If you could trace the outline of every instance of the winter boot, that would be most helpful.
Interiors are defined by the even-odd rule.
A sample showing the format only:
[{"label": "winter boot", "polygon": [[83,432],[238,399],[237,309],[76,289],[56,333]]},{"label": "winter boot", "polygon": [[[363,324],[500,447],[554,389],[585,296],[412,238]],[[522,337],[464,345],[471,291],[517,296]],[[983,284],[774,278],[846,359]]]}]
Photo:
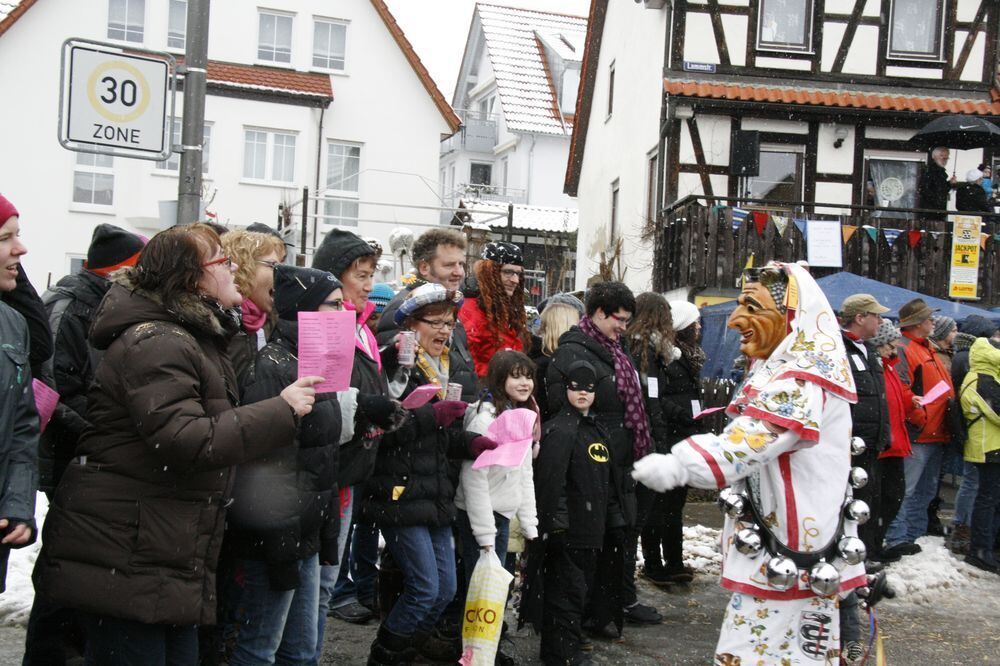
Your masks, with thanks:
[{"label": "winter boot", "polygon": [[436,629],[432,632],[415,634],[412,642],[421,656],[428,660],[435,662],[447,662],[453,664],[462,657],[462,645],[461,638],[455,638],[446,636]]},{"label": "winter boot", "polygon": [[955,524],[946,541],[946,545],[951,552],[957,555],[965,555],[969,553],[971,535],[971,531],[969,525],[959,524]]},{"label": "winter boot", "polygon": [[376,637],[371,646],[367,664],[371,666],[402,666],[410,664],[417,655],[417,650],[413,648],[413,636],[408,636],[397,634],[391,631],[384,625],[380,625]]},{"label": "winter boot", "polygon": [[969,564],[975,567],[988,572],[996,574],[1000,574],[1000,563],[997,562],[991,551],[984,549],[976,549],[965,556],[964,561]]}]

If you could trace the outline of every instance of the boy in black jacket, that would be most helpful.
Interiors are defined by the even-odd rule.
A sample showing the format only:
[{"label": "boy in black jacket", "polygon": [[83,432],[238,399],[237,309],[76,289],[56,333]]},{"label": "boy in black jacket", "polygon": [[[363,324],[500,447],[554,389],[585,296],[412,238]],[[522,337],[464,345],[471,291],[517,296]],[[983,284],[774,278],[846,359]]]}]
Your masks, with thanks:
[{"label": "boy in black jacket", "polygon": [[541,558],[541,590],[536,590],[533,595],[541,594],[541,658],[546,665],[591,663],[586,654],[580,651],[583,617],[598,556],[604,542],[604,533],[610,514],[621,511],[609,485],[610,453],[606,444],[607,434],[588,413],[594,399],[596,373],[592,365],[585,361],[576,361],[570,365],[566,374],[566,406],[561,413],[546,424],[538,458],[534,464],[536,497],[543,553],[538,554]]}]

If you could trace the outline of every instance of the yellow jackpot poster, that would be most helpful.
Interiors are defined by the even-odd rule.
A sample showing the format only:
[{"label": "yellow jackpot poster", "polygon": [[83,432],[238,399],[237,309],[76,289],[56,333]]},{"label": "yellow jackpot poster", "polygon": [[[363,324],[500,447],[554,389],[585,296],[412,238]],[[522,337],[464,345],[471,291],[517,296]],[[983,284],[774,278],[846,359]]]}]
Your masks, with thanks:
[{"label": "yellow jackpot poster", "polygon": [[981,217],[953,216],[954,226],[949,287],[949,297],[954,298],[975,300],[977,297],[980,243],[980,237]]}]

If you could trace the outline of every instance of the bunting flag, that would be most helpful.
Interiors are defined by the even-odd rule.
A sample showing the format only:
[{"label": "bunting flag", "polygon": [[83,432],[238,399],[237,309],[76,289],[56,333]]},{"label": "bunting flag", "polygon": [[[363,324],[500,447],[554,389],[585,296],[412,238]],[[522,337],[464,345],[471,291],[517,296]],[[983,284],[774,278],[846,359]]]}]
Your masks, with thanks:
[{"label": "bunting flag", "polygon": [[796,218],[793,221],[796,226],[803,237],[805,240],[807,236],[807,220]]},{"label": "bunting flag", "polygon": [[882,231],[890,247],[895,243],[898,238],[902,233],[902,229],[883,229]]},{"label": "bunting flag", "polygon": [[770,217],[768,213],[761,211],[754,211],[752,214],[756,231],[759,236],[763,236]]},{"label": "bunting flag", "polygon": [[843,238],[845,245],[846,245],[853,235],[857,232],[858,228],[853,226],[843,226],[842,229]]},{"label": "bunting flag", "polygon": [[876,227],[869,225],[863,225],[862,229],[863,228],[873,242],[877,241],[878,231]]},{"label": "bunting flag", "polygon": [[908,244],[911,249],[915,249],[920,242],[923,233],[919,230],[911,230],[907,232],[907,240]]},{"label": "bunting flag", "polygon": [[745,221],[749,213],[747,210],[733,207],[732,209],[732,222],[734,231],[739,229],[739,228]]},{"label": "bunting flag", "polygon": [[789,218],[781,216],[774,215],[770,216],[772,221],[775,225],[778,231],[780,237],[784,237],[786,231],[789,223]]}]

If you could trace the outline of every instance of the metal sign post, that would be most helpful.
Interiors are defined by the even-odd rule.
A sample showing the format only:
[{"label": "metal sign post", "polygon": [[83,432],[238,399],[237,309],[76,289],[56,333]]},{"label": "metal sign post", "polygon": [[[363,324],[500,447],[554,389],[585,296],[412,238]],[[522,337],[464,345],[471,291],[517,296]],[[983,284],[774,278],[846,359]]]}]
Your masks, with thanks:
[{"label": "metal sign post", "polygon": [[187,0],[187,27],[184,69],[184,104],[181,139],[181,154],[178,192],[177,225],[188,224],[198,221],[201,207],[204,125],[210,0]]},{"label": "metal sign post", "polygon": [[75,38],[70,38],[63,43],[62,53],[59,122],[59,142],[63,147],[74,151],[159,161],[167,159],[172,151],[169,139],[173,114],[176,84],[176,60],[168,53],[151,51]]}]

